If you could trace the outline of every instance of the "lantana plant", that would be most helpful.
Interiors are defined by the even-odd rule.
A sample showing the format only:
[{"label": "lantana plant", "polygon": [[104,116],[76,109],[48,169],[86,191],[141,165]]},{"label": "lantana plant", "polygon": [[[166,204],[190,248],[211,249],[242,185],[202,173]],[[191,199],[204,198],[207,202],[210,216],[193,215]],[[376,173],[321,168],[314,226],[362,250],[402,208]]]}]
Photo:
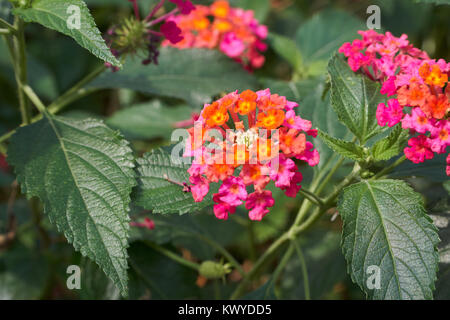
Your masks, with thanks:
[{"label": "lantana plant", "polygon": [[[441,32],[413,32],[398,37],[396,28],[383,34],[366,28],[345,1],[339,2],[341,9],[319,10],[313,1],[255,1],[125,0],[119,1],[45,0],[0,1],[0,46],[0,74],[0,196],[0,256],[0,297],[23,299],[50,298],[111,299],[210,299],[213,292],[216,299],[320,299],[324,298],[413,299],[448,298],[448,198],[450,167],[449,83],[450,65],[445,54],[447,30],[441,30],[446,18],[432,12],[425,20]],[[61,33],[39,32],[42,27]],[[82,277],[72,282],[79,268]]]}]

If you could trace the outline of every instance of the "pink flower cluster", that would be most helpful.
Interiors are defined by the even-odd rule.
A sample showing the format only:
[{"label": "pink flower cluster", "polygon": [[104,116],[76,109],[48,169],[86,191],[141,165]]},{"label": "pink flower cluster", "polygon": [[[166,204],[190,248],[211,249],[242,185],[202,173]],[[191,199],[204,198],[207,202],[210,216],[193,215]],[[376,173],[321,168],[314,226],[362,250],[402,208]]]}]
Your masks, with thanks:
[{"label": "pink flower cluster", "polygon": [[[371,29],[367,31],[358,31],[363,39],[356,39],[351,43],[347,42],[338,50],[348,58],[348,64],[354,72],[361,71],[373,80],[381,82],[381,93],[391,97],[387,102],[387,106],[383,103],[379,104],[376,114],[379,125],[392,127],[401,122],[402,128],[409,130],[412,135],[404,152],[407,158],[414,163],[420,163],[433,158],[435,153],[439,154],[446,153],[446,149],[450,144],[450,122],[448,118],[450,110],[450,87],[448,83],[448,77],[450,73],[450,64],[442,59],[437,61],[428,57],[427,53],[415,48],[407,39],[406,34],[398,38],[389,33],[379,34]],[[450,176],[450,155],[448,155],[446,173]],[[410,108],[408,113],[404,113],[404,107]]]},{"label": "pink flower cluster", "polygon": [[[220,219],[227,219],[229,214],[234,213],[237,206],[244,204],[251,220],[261,220],[275,203],[271,191],[265,189],[271,180],[289,197],[295,197],[300,190],[303,177],[293,159],[305,160],[310,166],[318,165],[320,158],[318,151],[313,148],[313,144],[306,140],[306,135],[317,137],[317,130],[313,129],[311,122],[296,115],[294,111],[298,104],[276,94],[272,94],[269,89],[256,92],[248,90],[241,93],[233,92],[214,102],[206,105],[194,126],[188,130],[190,136],[187,140],[184,156],[195,158],[188,172],[191,191],[194,201],[201,202],[209,191],[211,182],[221,182],[218,192],[213,195],[215,216]],[[252,193],[248,192],[249,187],[253,189]]]},{"label": "pink flower cluster", "polygon": [[164,41],[162,46],[173,46],[181,49],[186,48],[218,48],[228,56],[243,64],[246,68],[251,69],[259,68],[265,63],[265,57],[259,52],[264,52],[268,46],[262,41],[267,38],[268,31],[266,26],[260,24],[254,17],[254,11],[230,7],[228,1],[220,0],[215,2],[210,6],[197,5],[194,10],[187,15],[177,15],[171,18],[181,29],[184,40],[176,43],[169,41]]}]

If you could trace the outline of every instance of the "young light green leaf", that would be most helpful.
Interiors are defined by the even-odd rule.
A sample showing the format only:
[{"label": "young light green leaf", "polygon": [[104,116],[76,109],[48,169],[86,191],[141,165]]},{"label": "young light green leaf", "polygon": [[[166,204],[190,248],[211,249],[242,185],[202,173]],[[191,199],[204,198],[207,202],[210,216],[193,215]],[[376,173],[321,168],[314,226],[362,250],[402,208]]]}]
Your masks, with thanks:
[{"label": "young light green leaf", "polygon": [[28,198],[37,197],[43,202],[45,212],[74,248],[97,263],[121,291],[123,295],[127,295],[127,254],[129,223],[128,210],[131,190],[135,183],[134,165],[132,151],[124,139],[98,120],[87,120],[81,121],[48,115],[39,121],[19,129],[12,138],[8,153],[8,162],[14,166],[22,191]]},{"label": "young light green leaf", "polygon": [[304,65],[307,66],[309,75],[316,75],[326,73],[326,64],[333,54],[344,42],[353,40],[357,35],[357,31],[366,29],[364,23],[360,20],[351,15],[346,12],[333,9],[329,9],[320,12],[299,27],[296,36],[296,44],[300,51],[304,61]]},{"label": "young light green leaf", "polygon": [[388,136],[378,141],[371,147],[371,152],[373,156],[376,161],[388,160],[397,155],[401,152],[409,136],[408,131],[402,129],[401,125],[397,125],[391,132]]},{"label": "young light green leaf", "polygon": [[117,60],[106,45],[104,40],[93,19],[86,4],[81,0],[33,0],[31,6],[27,8],[17,8],[13,10],[14,14],[19,16],[26,21],[38,23],[48,28],[62,33],[73,38],[78,44],[89,51],[98,58],[110,63],[115,66],[121,67],[121,63]]},{"label": "young light green leaf", "polygon": [[189,119],[193,113],[193,109],[188,106],[181,106],[171,107],[163,106],[161,102],[157,100],[149,103],[144,103],[120,110],[114,114],[106,121],[107,125],[120,130],[126,137],[137,139],[149,139],[157,137],[161,137],[170,139],[171,134],[175,128],[174,126],[176,122]]},{"label": "young light green leaf", "polygon": [[365,159],[365,155],[364,148],[360,146],[353,142],[343,140],[331,137],[331,136],[320,130],[319,130],[318,134],[323,141],[333,150],[343,156],[350,159],[357,161],[361,161]]},{"label": "young light green leaf", "polygon": [[421,196],[409,187],[405,182],[398,180],[381,180],[377,181],[364,181],[345,188],[338,202],[338,209],[343,221],[343,233],[341,246],[347,262],[347,269],[354,282],[358,284],[370,299],[432,299],[434,286],[439,259],[437,248],[439,237],[430,217],[426,214]]},{"label": "young light green leaf", "polygon": [[160,213],[164,214],[171,213],[175,213],[182,214],[199,211],[203,208],[212,204],[212,200],[209,195],[201,202],[194,202],[191,192],[184,192],[181,184],[185,182],[189,184],[189,175],[187,171],[190,166],[179,162],[174,162],[169,152],[160,148],[153,150],[137,160],[138,164],[138,182],[139,186],[136,195],[136,204],[147,210],[151,210],[155,213]]},{"label": "young light green leaf", "polygon": [[150,65],[143,68],[141,62],[136,59],[127,61],[123,69],[114,73],[104,73],[90,84],[91,87],[108,88],[126,88],[156,95],[180,98],[199,108],[205,103],[210,103],[211,97],[222,92],[256,88],[256,81],[254,77],[243,69],[239,64],[217,51],[204,49],[192,49],[180,50],[168,47],[162,49],[158,65]]},{"label": "young light green leaf", "polygon": [[370,138],[385,130],[377,124],[376,113],[378,104],[382,102],[386,102],[386,97],[380,93],[380,84],[370,80],[368,77],[353,72],[341,56],[336,55],[329,61],[328,70],[331,77],[331,99],[332,105],[340,121],[348,127],[359,139],[362,145]]}]

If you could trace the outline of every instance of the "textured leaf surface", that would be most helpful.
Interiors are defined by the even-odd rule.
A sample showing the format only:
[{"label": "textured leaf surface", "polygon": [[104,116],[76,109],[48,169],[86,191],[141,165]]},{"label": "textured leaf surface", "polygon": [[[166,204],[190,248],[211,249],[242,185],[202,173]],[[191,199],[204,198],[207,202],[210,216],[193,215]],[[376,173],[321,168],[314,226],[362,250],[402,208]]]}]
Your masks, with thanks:
[{"label": "textured leaf surface", "polygon": [[135,185],[133,157],[127,142],[101,122],[96,120],[77,121],[66,118],[47,116],[36,123],[20,128],[12,138],[7,161],[13,165],[23,192],[30,198],[35,196],[40,198],[50,219],[73,245],[75,249],[96,262],[114,282],[125,296],[127,289],[127,239],[129,227],[128,207],[130,200],[131,189]]},{"label": "textured leaf surface", "polygon": [[[46,27],[62,33],[73,38],[76,42],[97,57],[116,66],[121,66],[120,62],[114,57],[104,41],[86,4],[81,0],[33,0],[30,8],[17,8],[12,11],[19,16],[28,22],[36,22]],[[68,21],[73,12],[67,9],[71,6],[77,6],[80,10],[80,17],[81,21],[80,28],[69,28]]]},{"label": "textured leaf surface", "polygon": [[146,103],[133,106],[119,111],[114,114],[105,122],[110,126],[120,130],[126,137],[135,138],[148,139],[158,137],[170,138],[171,134],[175,129],[174,124],[178,121],[186,120],[190,118],[193,111],[191,107],[187,106],[166,107],[159,101],[153,101],[155,102]]},{"label": "textured leaf surface", "polygon": [[198,211],[207,206],[212,204],[211,197],[207,196],[203,201],[198,203],[194,202],[191,192],[183,192],[183,187],[172,182],[182,183],[186,181],[189,185],[189,175],[187,171],[190,166],[180,162],[176,162],[171,159],[171,153],[163,149],[156,149],[137,160],[138,164],[138,176],[139,186],[136,195],[136,204],[148,210],[152,210],[155,213],[176,213],[181,214]]},{"label": "textured leaf surface", "polygon": [[322,74],[326,72],[326,64],[333,54],[344,42],[353,40],[357,35],[357,31],[366,29],[363,22],[346,12],[330,9],[321,12],[315,15],[298,29],[296,36],[296,43],[303,57],[304,63],[309,69],[308,73],[312,75]]},{"label": "textured leaf surface", "polygon": [[345,157],[357,161],[362,161],[365,157],[364,148],[363,148],[355,143],[335,138],[334,138],[327,134],[322,131],[319,131],[319,135],[322,140],[333,150]]},{"label": "textured leaf surface", "polygon": [[[338,209],[344,223],[343,229],[342,246],[352,280],[359,285],[370,299],[432,299],[434,286],[439,258],[436,247],[439,241],[437,230],[431,222],[431,218],[425,212],[421,196],[410,188],[405,182],[397,180],[381,180],[360,182],[345,189],[339,200]],[[367,283],[372,273],[366,274],[368,266],[376,266],[380,268],[380,289],[369,289]]]},{"label": "textured leaf surface", "polygon": [[336,55],[330,61],[328,65],[328,70],[331,77],[331,99],[332,105],[340,121],[346,125],[359,139],[364,144],[368,139],[385,130],[377,124],[376,113],[378,104],[382,102],[386,102],[386,97],[380,94],[380,84],[372,81],[367,77],[353,72],[345,61],[340,56]]},{"label": "textured leaf surface", "polygon": [[402,129],[401,125],[397,125],[391,132],[388,136],[376,142],[373,146],[371,150],[375,160],[388,160],[402,152],[406,142],[408,140],[409,134],[407,130]]},{"label": "textured leaf surface", "polygon": [[210,103],[211,97],[222,92],[227,92],[235,90],[242,90],[255,88],[256,84],[255,78],[242,68],[242,66],[219,52],[213,50],[199,49],[193,49],[179,50],[175,48],[162,48],[158,65],[150,65],[143,68],[140,59],[127,60],[123,69],[118,72],[112,73],[108,72],[103,74],[91,83],[90,86],[104,88],[126,88],[146,93],[180,98],[197,107],[202,107],[204,103]]}]

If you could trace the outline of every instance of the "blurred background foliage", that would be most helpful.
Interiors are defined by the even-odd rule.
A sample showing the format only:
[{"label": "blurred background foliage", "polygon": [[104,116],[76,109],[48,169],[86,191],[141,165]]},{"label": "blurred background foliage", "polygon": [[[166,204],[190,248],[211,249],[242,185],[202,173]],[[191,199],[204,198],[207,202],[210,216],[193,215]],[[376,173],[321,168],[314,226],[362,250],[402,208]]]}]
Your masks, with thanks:
[{"label": "blurred background foliage", "polygon": [[[326,82],[326,62],[341,44],[357,37],[356,30],[365,29],[366,8],[373,3],[381,7],[381,28],[398,36],[405,32],[415,46],[428,52],[431,57],[450,60],[450,6],[399,0],[314,0],[231,0],[232,5],[254,10],[257,18],[270,27],[269,46],[264,67],[250,76],[257,87],[269,87],[275,92],[301,103],[303,116],[312,120],[314,125],[343,138],[349,133],[335,118],[329,105]],[[255,260],[294,218],[301,198],[291,199],[274,190],[276,205],[261,223],[249,222],[242,210],[227,222],[214,219],[210,209],[192,215],[176,216],[159,216],[134,208],[131,214],[134,221],[150,215],[157,227],[153,230],[132,228],[129,252],[130,299],[226,298],[240,279],[238,272],[232,272],[225,280],[206,281],[194,271],[176,263],[152,249],[148,244],[153,242],[182,254],[186,259],[196,261],[219,260],[221,256],[211,245],[200,240],[206,235],[232,252],[248,271]],[[50,224],[36,200],[27,201],[18,193],[11,170],[2,156],[0,160],[0,234],[12,236],[13,240],[0,249],[0,299],[119,299],[121,295],[95,264],[81,257]],[[129,139],[138,155],[155,147],[168,144],[174,122],[189,118],[193,112],[199,112],[202,105],[174,94],[155,94],[130,87],[126,89],[110,89],[109,74],[96,85],[103,88],[71,104],[62,114],[83,118],[90,117],[105,119],[110,126],[120,130]],[[101,63],[70,39],[33,23],[26,28],[29,82],[46,104],[51,102]],[[363,295],[346,274],[345,262],[339,248],[341,226],[339,218],[331,222],[332,213],[299,241],[304,249],[309,274],[312,299],[363,299]],[[298,258],[294,257],[275,286],[268,285],[277,261],[268,266],[253,285],[255,292],[246,298],[304,299],[303,284]],[[20,120],[13,70],[5,42],[0,41],[0,135],[18,127]],[[426,172],[416,169],[418,178],[408,180],[423,195],[430,210],[446,226],[449,221],[449,182],[444,183],[440,164],[437,171],[429,166]],[[130,3],[125,0],[85,0],[102,32],[132,13]],[[435,298],[450,299],[450,269],[448,229],[443,229],[442,260]],[[67,290],[66,285],[66,267],[72,264],[80,265],[83,271],[81,290]],[[320,167],[330,166],[334,154],[316,139],[315,143],[321,152],[322,160]],[[0,0],[0,17],[11,19],[8,1]],[[138,0],[144,12],[148,12],[157,0]],[[304,170],[306,186],[313,176],[313,170]],[[138,73],[154,71],[155,66],[140,66]],[[337,177],[344,177],[350,169],[344,163]],[[404,166],[395,173],[399,176],[412,169]],[[193,0],[196,4],[213,2],[206,0]],[[334,188],[331,180],[329,189]]]}]

